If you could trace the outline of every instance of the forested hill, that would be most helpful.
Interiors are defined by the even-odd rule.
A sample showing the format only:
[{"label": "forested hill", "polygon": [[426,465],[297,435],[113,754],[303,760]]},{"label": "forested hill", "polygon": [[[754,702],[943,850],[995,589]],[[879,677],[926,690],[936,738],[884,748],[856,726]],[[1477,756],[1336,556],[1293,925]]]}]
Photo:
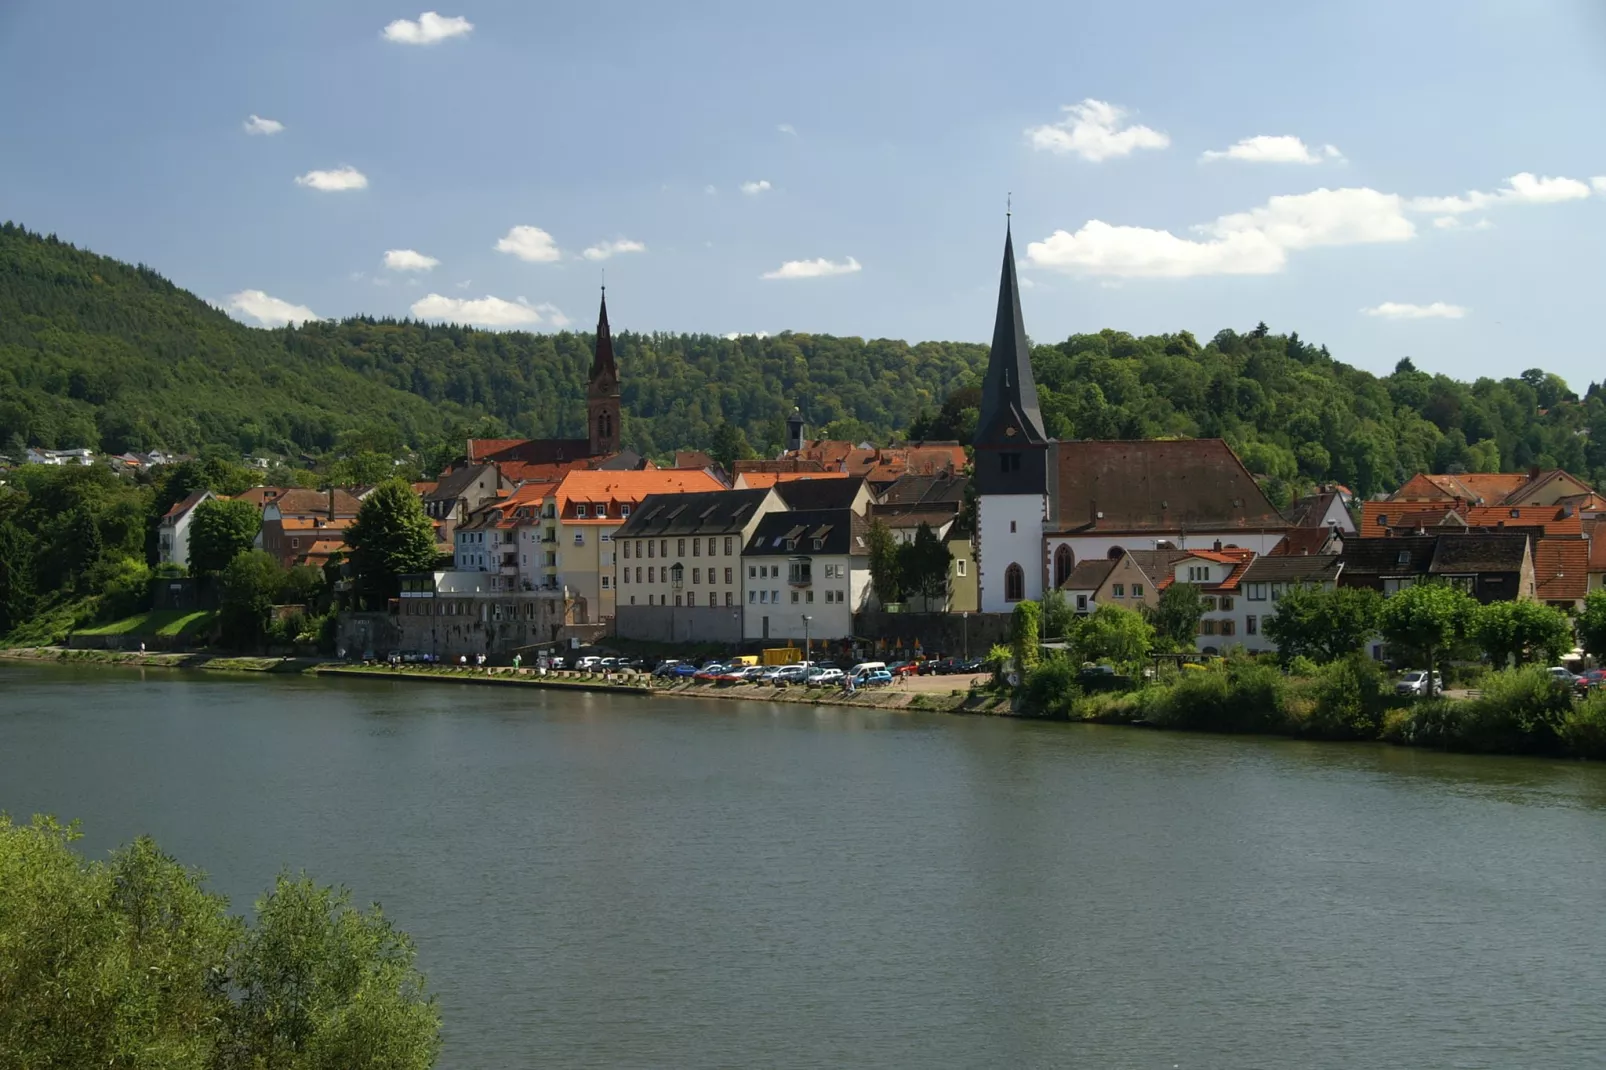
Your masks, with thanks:
[{"label": "forested hill", "polygon": [[[220,447],[230,452],[325,453],[359,439],[366,448],[424,448],[468,434],[580,435],[591,333],[541,335],[361,318],[270,331],[245,327],[144,267],[132,267],[8,225],[0,227],[0,449],[26,445],[123,449]],[[1049,432],[1059,437],[1101,438],[1218,435],[1228,438],[1279,499],[1311,481],[1337,479],[1365,493],[1389,487],[1416,470],[1490,470],[1554,464],[1606,484],[1606,400],[1593,384],[1581,400],[1559,378],[1534,369],[1512,379],[1465,383],[1416,371],[1407,360],[1385,378],[1339,363],[1323,348],[1260,327],[1243,334],[1225,330],[1203,345],[1187,333],[1138,337],[1110,330],[1037,347],[1033,357]],[[985,345],[905,342],[788,333],[766,339],[622,332],[616,337],[629,443],[648,455],[710,443],[721,420],[739,426],[761,451],[780,445],[785,414],[800,404],[816,433],[879,440],[899,435],[964,438],[972,426]]]}]

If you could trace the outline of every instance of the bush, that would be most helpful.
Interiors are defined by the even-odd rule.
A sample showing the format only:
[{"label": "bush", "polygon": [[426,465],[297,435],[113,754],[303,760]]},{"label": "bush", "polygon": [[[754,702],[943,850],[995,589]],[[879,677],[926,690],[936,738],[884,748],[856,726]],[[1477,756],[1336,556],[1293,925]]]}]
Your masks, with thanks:
[{"label": "bush", "polygon": [[1163,726],[1187,730],[1248,733],[1287,730],[1289,690],[1285,677],[1273,666],[1244,657],[1229,659],[1224,669],[1181,673],[1170,686],[1151,686],[1142,693],[1141,702],[1145,718]]},{"label": "bush", "polygon": [[1378,664],[1360,653],[1325,665],[1315,676],[1311,690],[1314,705],[1302,728],[1306,734],[1325,739],[1374,739],[1378,735],[1388,703],[1385,675]]},{"label": "bush", "polygon": [[[1438,699],[1417,703],[1408,710],[1384,719],[1384,738],[1391,742],[1481,753],[1528,753],[1556,751],[1561,747],[1563,728],[1573,711],[1568,688],[1542,668],[1529,667],[1489,673],[1480,697],[1462,701]],[[1588,727],[1581,721],[1576,728],[1580,739],[1587,739]]]},{"label": "bush", "polygon": [[1070,717],[1074,704],[1080,693],[1076,680],[1077,670],[1065,656],[1056,653],[1032,668],[1025,675],[1022,698],[1027,711],[1038,716],[1066,719]]},{"label": "bush", "polygon": [[1117,692],[1110,691],[1081,695],[1073,704],[1070,715],[1073,719],[1104,724],[1128,724],[1145,717],[1142,696],[1143,692]]},{"label": "bush", "polygon": [[1568,751],[1576,756],[1597,760],[1606,759],[1606,692],[1595,691],[1586,700],[1569,710],[1563,719],[1559,732],[1561,741]]}]

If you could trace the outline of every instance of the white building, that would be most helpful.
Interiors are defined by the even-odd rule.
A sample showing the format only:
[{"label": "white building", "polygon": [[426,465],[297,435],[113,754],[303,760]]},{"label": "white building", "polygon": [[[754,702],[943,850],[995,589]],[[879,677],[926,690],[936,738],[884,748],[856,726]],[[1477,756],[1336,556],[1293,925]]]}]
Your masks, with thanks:
[{"label": "white building", "polygon": [[[1206,612],[1201,619],[1197,648],[1204,653],[1225,653],[1234,647],[1252,653],[1277,651],[1277,645],[1265,634],[1265,623],[1277,614],[1280,597],[1291,588],[1308,585],[1327,590],[1335,588],[1342,569],[1342,561],[1337,554],[1261,556],[1232,572],[1228,585],[1205,591]],[[1179,571],[1186,571],[1186,563],[1178,563]]]},{"label": "white building", "polygon": [[769,513],[761,519],[746,542],[741,561],[743,577],[743,638],[747,640],[839,640],[853,637],[853,614],[863,608],[870,591],[868,520],[850,508]]},{"label": "white building", "polygon": [[160,563],[189,567],[189,534],[196,507],[216,496],[209,490],[201,490],[194,493],[172,506],[158,524],[158,558]]}]

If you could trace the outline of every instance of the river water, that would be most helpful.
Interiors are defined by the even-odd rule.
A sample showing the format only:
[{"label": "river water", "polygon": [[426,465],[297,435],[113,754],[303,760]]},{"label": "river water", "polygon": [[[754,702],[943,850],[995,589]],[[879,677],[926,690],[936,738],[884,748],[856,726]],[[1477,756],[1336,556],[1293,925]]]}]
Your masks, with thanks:
[{"label": "river water", "polygon": [[848,1067],[1341,1068],[1598,1067],[1606,1057],[1606,769],[1582,765],[948,716],[360,681],[247,678],[0,664],[0,810],[83,819],[85,850],[96,854],[144,832],[196,866],[243,911],[287,864],[377,901],[412,936],[447,1023],[442,1068]]}]

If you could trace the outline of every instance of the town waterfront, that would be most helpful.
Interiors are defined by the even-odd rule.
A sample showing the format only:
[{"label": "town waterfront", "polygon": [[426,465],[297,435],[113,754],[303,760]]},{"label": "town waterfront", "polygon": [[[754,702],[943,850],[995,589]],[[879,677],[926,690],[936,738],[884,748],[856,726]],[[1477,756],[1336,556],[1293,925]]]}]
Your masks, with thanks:
[{"label": "town waterfront", "polygon": [[1605,978],[1606,768],[1572,763],[1451,756],[1375,745],[1344,746],[917,713],[488,688],[425,688],[381,681],[253,677],[0,663],[0,810],[82,818],[89,856],[148,831],[244,909],[285,864],[377,900],[414,940],[447,1022],[442,1068],[717,1066],[1463,1067],[1595,1065],[1606,1034],[1593,998]]}]

